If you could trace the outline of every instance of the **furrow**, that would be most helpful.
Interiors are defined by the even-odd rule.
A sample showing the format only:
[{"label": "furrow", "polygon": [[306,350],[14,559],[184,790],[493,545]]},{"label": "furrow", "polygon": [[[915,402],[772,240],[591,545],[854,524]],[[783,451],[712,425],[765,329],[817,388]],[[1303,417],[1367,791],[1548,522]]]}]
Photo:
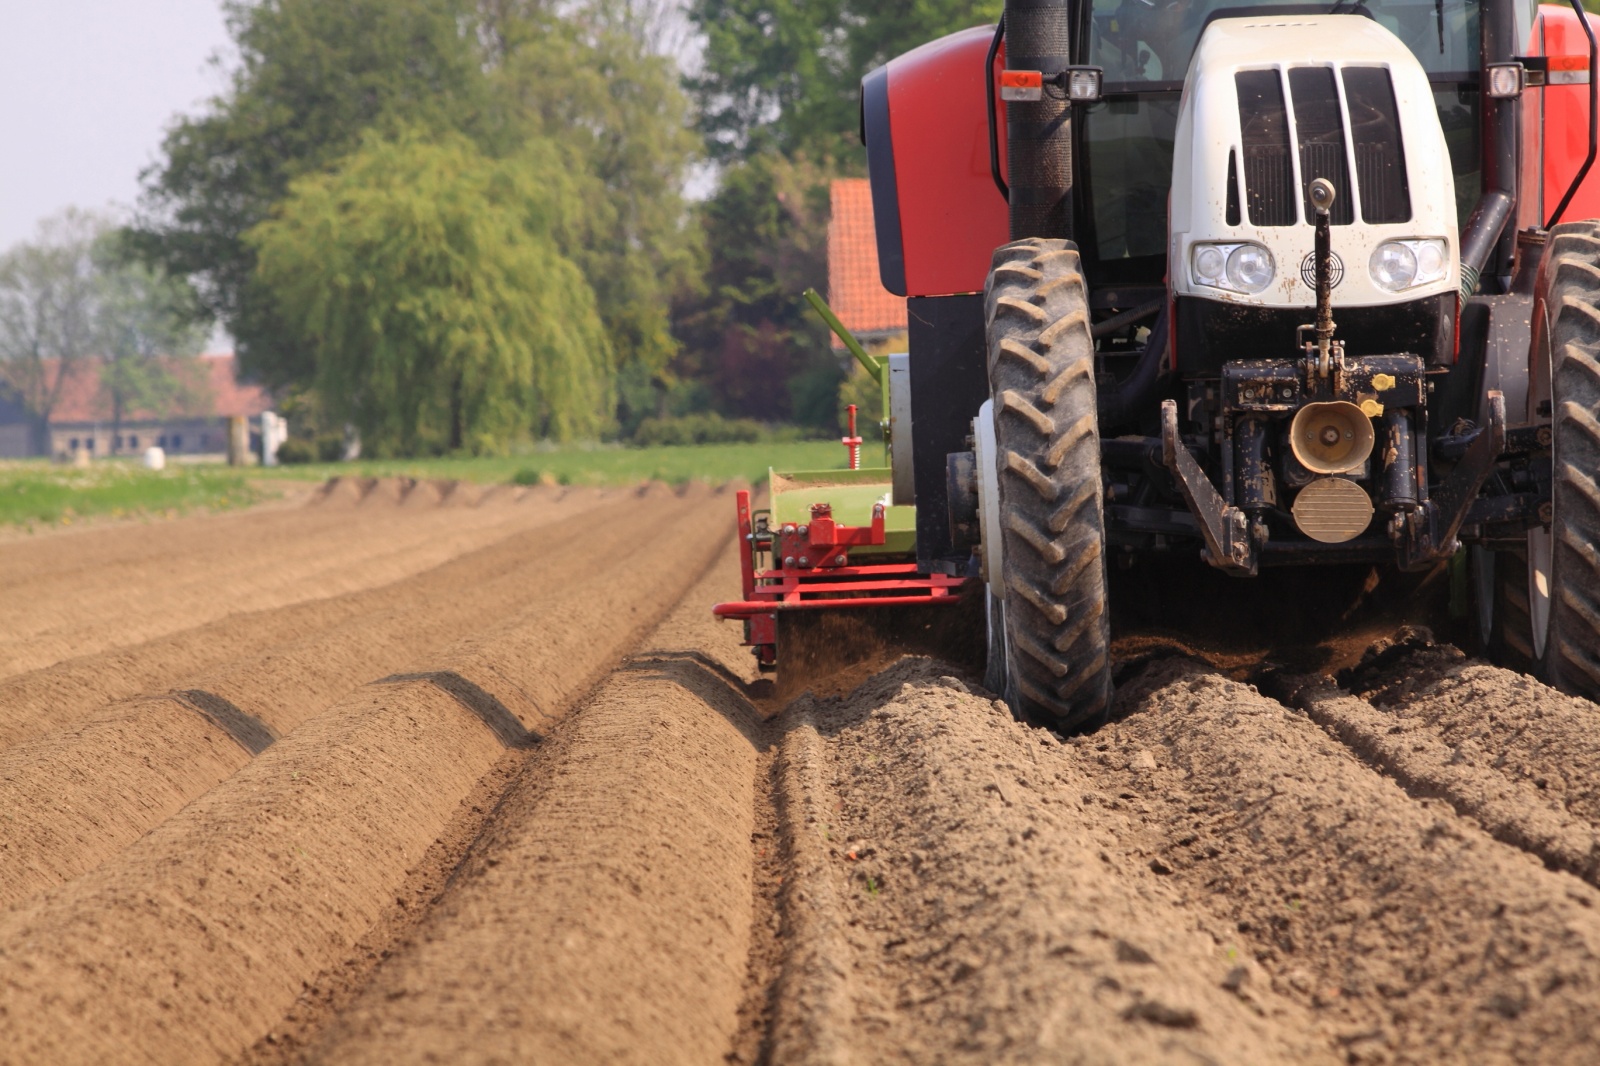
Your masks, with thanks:
[{"label": "furrow", "polygon": [[514,537],[388,590],[378,611],[353,618],[329,630],[234,664],[216,674],[186,680],[181,691],[110,706],[77,726],[0,752],[0,808],[11,813],[0,825],[0,853],[18,860],[0,865],[0,909],[12,907],[43,890],[95,867],[177,811],[182,805],[232,775],[244,762],[360,684],[422,665],[491,618],[512,616],[557,574],[577,570],[585,576],[568,584],[575,592],[595,583],[596,573],[583,566],[596,552],[621,553],[632,539],[621,520],[631,509],[618,505]]},{"label": "furrow", "polygon": [[[1551,868],[1563,870],[1600,885],[1600,826],[1568,810],[1559,792],[1551,793],[1547,784],[1506,772],[1498,759],[1474,758],[1414,717],[1382,710],[1327,683],[1302,682],[1290,696],[1291,701],[1376,769],[1393,777],[1412,797],[1444,800],[1458,813],[1473,819],[1498,841],[1530,852]],[[1571,768],[1562,768],[1562,775],[1572,774]]]},{"label": "furrow", "polygon": [[1497,841],[1445,803],[1413,797],[1359,759],[1309,717],[1187,661],[1168,661],[1149,668],[1118,696],[1122,719],[1073,745],[1099,780],[1096,800],[1132,813],[1136,825],[1116,847],[1124,862],[1146,864],[1169,879],[1192,903],[1221,915],[1234,932],[1234,945],[1262,967],[1274,988],[1308,1006],[1330,1046],[1359,1061],[1581,1061],[1600,1036],[1600,895],[1592,886]]},{"label": "furrow", "polygon": [[1320,681],[1289,682],[1290,698],[1347,743],[1356,753],[1392,776],[1414,794],[1445,799],[1460,813],[1474,818],[1500,841],[1532,852],[1546,864],[1600,885],[1600,710],[1594,703],[1556,691],[1525,675],[1469,660],[1453,647],[1430,645],[1414,649],[1386,668],[1355,671],[1353,696]]},{"label": "furrow", "polygon": [[370,685],[304,725],[114,859],[0,921],[0,1025],[9,1037],[0,1055],[7,1062],[68,1061],[171,1062],[235,1058],[269,1030],[320,972],[341,963],[507,746],[544,731],[568,709],[553,697],[583,690],[681,596],[723,543],[724,509],[703,496],[637,508],[653,549],[588,560],[598,582],[560,592],[550,589],[519,618],[457,648],[417,674]]},{"label": "furrow", "polygon": [[[0,681],[0,750],[72,725],[108,703],[193,682],[240,659],[259,656],[275,648],[315,641],[318,635],[367,615],[403,607],[421,575],[443,576],[446,589],[455,583],[448,559],[433,566],[390,573],[374,569],[370,574],[384,583],[336,595],[326,588],[313,598],[278,608],[234,614],[147,642],[91,655],[84,655]],[[555,523],[569,523],[602,504],[600,497],[588,495],[555,505],[530,504],[515,524],[500,528],[500,541]],[[457,557],[470,559],[494,544],[472,549]],[[411,560],[413,565],[432,560],[437,549],[430,549],[429,555]]]},{"label": "furrow", "polygon": [[[356,517],[304,507],[288,514],[292,521],[241,523],[238,516],[202,516],[169,523],[119,526],[71,537],[51,537],[6,548],[31,557],[32,565],[20,578],[0,583],[9,608],[4,637],[0,642],[0,676],[9,676],[78,657],[155,639],[245,611],[265,609],[370,588],[425,569],[504,536],[538,508],[493,507],[406,514],[404,521],[380,511]],[[132,560],[117,560],[105,542],[113,535],[152,543],[157,550]],[[60,555],[82,552],[91,562],[103,551],[110,557],[102,565],[83,565],[74,573],[57,565]]]},{"label": "furrow", "polygon": [[749,950],[754,784],[762,726],[742,690],[749,657],[738,646],[738,630],[712,621],[707,607],[738,571],[722,565],[690,595],[644,651],[619,668],[529,762],[450,888],[409,945],[380,970],[366,993],[339,1017],[307,1057],[310,1062],[497,1061],[704,1063],[721,1060],[736,1030]]},{"label": "furrow", "polygon": [[1332,1062],[1335,1057],[1305,1034],[1310,1025],[1303,1011],[1267,986],[1248,960],[1228,951],[1226,926],[1183,901],[1167,880],[1143,865],[1116,861],[1114,840],[1129,829],[1122,814],[1085,801],[1094,787],[1079,760],[1049,733],[1017,723],[1005,708],[930,660],[902,660],[843,699],[802,699],[775,722],[788,767],[777,793],[793,841],[783,891],[782,975],[776,984],[767,1062],[908,1062]]}]

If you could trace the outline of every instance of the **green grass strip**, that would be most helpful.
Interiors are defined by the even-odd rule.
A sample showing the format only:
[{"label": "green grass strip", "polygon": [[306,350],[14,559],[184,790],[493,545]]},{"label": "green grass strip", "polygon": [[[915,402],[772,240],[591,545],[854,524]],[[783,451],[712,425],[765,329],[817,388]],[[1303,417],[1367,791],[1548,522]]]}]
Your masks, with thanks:
[{"label": "green grass strip", "polygon": [[[692,480],[719,483],[741,478],[753,484],[765,478],[770,467],[782,470],[834,470],[844,467],[847,453],[841,444],[830,441],[801,441],[776,443],[727,444],[638,448],[603,446],[539,449],[523,456],[359,461],[350,463],[310,464],[248,469],[246,476],[322,480],[335,476],[403,476],[427,479],[454,479],[490,484],[513,482],[532,485],[545,478],[562,484],[616,486],[656,480],[678,485]],[[863,462],[878,461],[868,451],[864,449]]]},{"label": "green grass strip", "polygon": [[214,466],[174,466],[159,472],[146,470],[130,462],[100,461],[87,468],[60,467],[43,461],[0,461],[0,525],[67,525],[89,518],[149,516],[235,508],[256,502],[261,496],[260,488],[240,472]]}]

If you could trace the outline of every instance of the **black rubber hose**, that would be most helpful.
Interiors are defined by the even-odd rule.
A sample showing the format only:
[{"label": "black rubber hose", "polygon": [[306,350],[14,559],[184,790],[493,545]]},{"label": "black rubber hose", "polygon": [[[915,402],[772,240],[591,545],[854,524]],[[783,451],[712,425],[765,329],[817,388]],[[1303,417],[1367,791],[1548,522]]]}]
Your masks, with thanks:
[{"label": "black rubber hose", "polygon": [[1010,189],[1002,173],[999,152],[998,129],[998,113],[996,96],[994,67],[1005,33],[1005,19],[1002,14],[986,56],[984,75],[986,90],[989,146],[991,174],[997,188],[1009,204]]},{"label": "black rubber hose", "polygon": [[1164,305],[1152,326],[1132,372],[1127,379],[1100,394],[1098,406],[1099,427],[1102,434],[1129,419],[1138,412],[1147,408],[1152,410],[1155,391],[1169,348],[1169,307]]}]

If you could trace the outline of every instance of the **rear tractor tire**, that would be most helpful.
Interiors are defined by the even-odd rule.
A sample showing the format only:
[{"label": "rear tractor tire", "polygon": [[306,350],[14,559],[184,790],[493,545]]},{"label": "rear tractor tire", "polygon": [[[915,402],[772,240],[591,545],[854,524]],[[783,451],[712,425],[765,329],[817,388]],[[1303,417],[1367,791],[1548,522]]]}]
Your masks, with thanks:
[{"label": "rear tractor tire", "polygon": [[1552,230],[1536,290],[1533,313],[1528,410],[1529,421],[1550,418],[1552,426],[1553,474],[1551,524],[1529,532],[1525,551],[1499,552],[1496,564],[1495,643],[1510,664],[1531,670],[1548,683],[1572,694],[1600,699],[1600,221],[1565,223]]},{"label": "rear tractor tire", "polygon": [[1004,585],[998,596],[1003,627],[991,627],[991,659],[1002,656],[1007,700],[1020,715],[1070,730],[1091,728],[1106,720],[1112,693],[1101,466],[1094,359],[1087,298],[1077,246],[1064,240],[1029,239],[1007,245],[996,251],[985,293],[989,377],[995,430],[1002,575],[990,574],[991,586]]}]

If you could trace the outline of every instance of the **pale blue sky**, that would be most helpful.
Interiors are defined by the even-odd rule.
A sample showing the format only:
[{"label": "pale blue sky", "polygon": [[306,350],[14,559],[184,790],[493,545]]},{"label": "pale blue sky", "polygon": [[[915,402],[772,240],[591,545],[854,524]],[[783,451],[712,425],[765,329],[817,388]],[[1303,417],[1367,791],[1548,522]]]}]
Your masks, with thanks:
[{"label": "pale blue sky", "polygon": [[164,131],[178,113],[190,113],[225,86],[223,75],[209,66],[209,57],[228,46],[219,0],[0,0],[0,219],[0,250],[30,236],[38,220],[70,205],[91,208],[132,204],[138,195],[138,172],[156,160]]}]

